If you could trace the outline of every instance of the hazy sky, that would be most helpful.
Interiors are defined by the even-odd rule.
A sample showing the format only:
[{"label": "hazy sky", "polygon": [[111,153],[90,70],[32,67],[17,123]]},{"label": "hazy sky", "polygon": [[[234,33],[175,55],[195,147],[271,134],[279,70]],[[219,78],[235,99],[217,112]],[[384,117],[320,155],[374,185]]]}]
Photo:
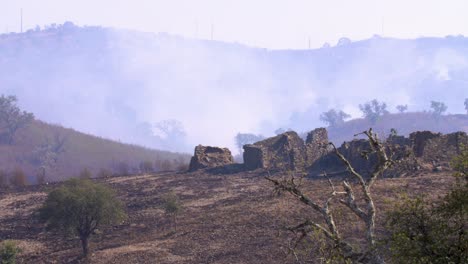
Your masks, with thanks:
[{"label": "hazy sky", "polygon": [[151,32],[164,32],[207,39],[211,38],[212,24],[214,39],[231,42],[236,42],[273,49],[282,49],[287,48],[302,49],[308,47],[309,37],[312,47],[320,47],[325,41],[334,44],[340,37],[347,37],[356,40],[367,38],[375,34],[401,38],[412,38],[422,36],[468,35],[468,0],[287,0],[112,0],[0,0],[0,32],[20,31],[20,9],[23,8],[24,29],[67,21],[71,21],[79,25],[97,25],[133,29]]}]

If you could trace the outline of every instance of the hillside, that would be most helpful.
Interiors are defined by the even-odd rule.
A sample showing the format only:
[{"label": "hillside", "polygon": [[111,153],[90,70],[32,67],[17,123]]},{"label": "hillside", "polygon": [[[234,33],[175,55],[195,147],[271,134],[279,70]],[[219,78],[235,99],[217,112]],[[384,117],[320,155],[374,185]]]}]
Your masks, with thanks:
[{"label": "hillside", "polygon": [[[323,125],[319,120],[320,114],[332,108],[341,109],[355,118],[360,116],[358,105],[375,98],[388,104],[388,111],[395,112],[395,105],[408,105],[410,112],[428,110],[431,100],[445,102],[448,107],[447,113],[456,114],[465,112],[463,102],[468,96],[466,88],[468,68],[468,38],[461,36],[449,36],[442,38],[399,39],[376,37],[360,41],[343,39],[335,45],[326,45],[322,48],[305,50],[270,50],[238,44],[187,38],[161,33],[157,34],[92,26],[78,27],[69,22],[62,25],[49,26],[42,30],[33,30],[20,34],[0,34],[0,94],[16,95],[23,108],[36,114],[39,119],[103,137],[153,148],[189,152],[197,144],[224,146],[234,149],[234,136],[241,131],[269,136],[280,127],[303,131]],[[172,119],[180,136],[170,137],[171,133],[155,133],[155,124]]]},{"label": "hillside", "polygon": [[349,141],[353,139],[353,135],[360,133],[372,127],[374,131],[377,131],[382,137],[386,137],[389,135],[392,128],[396,130],[399,135],[407,136],[411,133],[417,131],[431,131],[446,134],[460,131],[468,133],[468,115],[444,115],[436,118],[431,112],[410,112],[408,113],[388,114],[383,116],[374,124],[367,119],[362,118],[350,120],[341,124],[327,128],[330,140],[339,145],[345,141]]},{"label": "hillside", "polygon": [[[194,173],[162,173],[150,175],[126,176],[98,180],[117,190],[119,196],[125,204],[129,219],[122,224],[103,230],[91,242],[92,255],[89,263],[258,263],[272,264],[296,263],[293,255],[287,252],[288,240],[295,236],[289,231],[281,231],[283,227],[297,224],[305,220],[299,214],[311,214],[310,210],[297,203],[292,196],[274,194],[272,184],[262,177],[266,175],[260,171],[227,175],[213,174],[199,171]],[[15,239],[23,250],[19,260],[28,263],[80,263],[77,259],[81,250],[77,239],[46,231],[35,220],[33,211],[44,201],[46,192],[51,186],[34,186],[21,191],[0,193],[0,238]],[[390,179],[379,179],[374,186],[373,192],[378,210],[377,227],[382,232],[385,211],[392,208],[392,203],[398,200],[403,191],[411,195],[425,193],[430,197],[436,197],[446,192],[453,182],[453,177],[446,173],[428,173],[414,177]],[[180,198],[184,208],[178,217],[178,231],[174,232],[170,221],[161,208],[163,195],[171,191],[175,192]],[[304,181],[304,187],[312,198],[323,200],[330,191],[328,181],[319,179]],[[345,235],[353,234],[357,240],[363,230],[354,217],[337,222],[338,226],[353,226],[345,229]],[[321,263],[318,255],[315,263]]]},{"label": "hillside", "polygon": [[[19,130],[12,144],[0,143],[0,170],[8,173],[17,168],[23,170],[31,183],[36,182],[36,178],[42,171],[42,167],[45,167],[45,181],[54,181],[61,180],[76,176],[84,169],[88,169],[93,177],[100,173],[104,176],[109,176],[113,174],[123,174],[138,173],[140,169],[140,163],[146,161],[150,163],[152,169],[159,170],[174,170],[188,163],[190,156],[186,154],[175,153],[150,149],[139,146],[126,144],[86,134],[71,129],[45,123],[35,119],[31,124]],[[49,160],[45,158],[52,156]]]}]

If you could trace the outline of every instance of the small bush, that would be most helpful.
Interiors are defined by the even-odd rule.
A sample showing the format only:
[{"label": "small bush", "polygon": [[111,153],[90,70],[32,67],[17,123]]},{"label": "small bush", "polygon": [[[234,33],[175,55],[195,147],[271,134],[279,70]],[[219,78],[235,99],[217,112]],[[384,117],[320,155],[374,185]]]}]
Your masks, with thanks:
[{"label": "small bush", "polygon": [[178,196],[173,192],[170,192],[172,193],[166,194],[163,198],[163,208],[166,214],[172,217],[175,230],[176,232],[177,230],[177,215],[182,209],[182,205]]},{"label": "small bush", "polygon": [[82,169],[79,175],[79,178],[84,179],[90,179],[92,178],[92,174],[90,170],[88,168],[84,168],[83,171]]},{"label": "small bush", "polygon": [[17,246],[15,242],[10,240],[7,240],[0,244],[0,263],[3,264],[15,264],[17,255],[21,252],[20,248],[18,247]]},{"label": "small bush", "polygon": [[112,176],[112,172],[111,171],[107,169],[101,168],[98,173],[97,176],[99,178],[108,178]]},{"label": "small bush", "polygon": [[0,170],[0,189],[4,189],[8,187],[8,177],[7,173],[3,170]]}]

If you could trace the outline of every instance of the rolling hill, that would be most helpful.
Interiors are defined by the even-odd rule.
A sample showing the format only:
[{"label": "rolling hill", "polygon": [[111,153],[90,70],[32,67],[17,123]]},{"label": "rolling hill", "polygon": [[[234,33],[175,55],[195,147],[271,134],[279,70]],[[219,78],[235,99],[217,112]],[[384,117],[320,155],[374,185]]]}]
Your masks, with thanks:
[{"label": "rolling hill", "polygon": [[[19,130],[12,144],[0,143],[0,170],[7,173],[20,168],[26,175],[31,183],[35,183],[38,175],[45,171],[45,181],[57,181],[77,176],[86,168],[93,176],[108,176],[122,174],[138,173],[142,170],[178,170],[187,166],[190,156],[186,154],[155,150],[135,145],[126,144],[82,133],[72,129],[46,123],[35,119],[31,124]],[[150,163],[144,168],[139,167],[142,162]]]}]

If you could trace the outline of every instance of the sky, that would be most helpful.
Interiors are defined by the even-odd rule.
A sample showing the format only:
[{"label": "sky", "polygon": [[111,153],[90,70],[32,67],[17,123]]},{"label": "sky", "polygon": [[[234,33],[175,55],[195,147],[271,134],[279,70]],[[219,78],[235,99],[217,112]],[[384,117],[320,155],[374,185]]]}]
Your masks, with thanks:
[{"label": "sky", "polygon": [[468,1],[463,0],[303,0],[136,0],[6,0],[0,0],[0,32],[20,32],[20,10],[23,9],[23,30],[55,23],[60,24],[66,21],[71,21],[79,25],[94,25],[137,30],[148,32],[165,32],[192,38],[211,39],[229,42],[236,42],[252,46],[273,49],[297,49],[318,48],[327,42],[333,45],[343,36],[354,40],[367,39],[375,34],[398,38],[413,38],[424,36],[468,35]]}]

